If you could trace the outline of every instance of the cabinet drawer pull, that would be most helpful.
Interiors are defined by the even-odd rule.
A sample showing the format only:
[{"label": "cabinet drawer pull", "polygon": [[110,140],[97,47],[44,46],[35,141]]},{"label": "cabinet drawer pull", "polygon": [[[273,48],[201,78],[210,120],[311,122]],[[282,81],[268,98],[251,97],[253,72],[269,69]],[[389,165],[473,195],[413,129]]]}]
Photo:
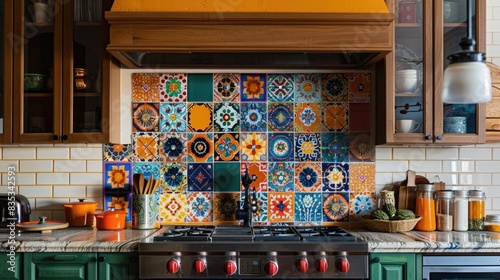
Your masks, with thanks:
[{"label": "cabinet drawer pull", "polygon": [[53,258],[54,261],[73,261],[77,260],[77,256],[75,255],[55,255]]}]

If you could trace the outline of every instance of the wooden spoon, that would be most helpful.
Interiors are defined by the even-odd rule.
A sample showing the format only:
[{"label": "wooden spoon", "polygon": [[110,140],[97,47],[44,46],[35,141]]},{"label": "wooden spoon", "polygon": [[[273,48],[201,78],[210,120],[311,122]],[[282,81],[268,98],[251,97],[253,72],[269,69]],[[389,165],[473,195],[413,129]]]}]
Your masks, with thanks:
[{"label": "wooden spoon", "polygon": [[139,184],[139,194],[144,194],[145,189],[143,188],[145,187],[144,184],[145,180],[144,179],[144,174],[140,173]]},{"label": "wooden spoon", "polygon": [[137,194],[141,193],[140,192],[140,186],[139,188],[140,182],[140,174],[134,174],[133,176],[133,180],[134,192]]}]

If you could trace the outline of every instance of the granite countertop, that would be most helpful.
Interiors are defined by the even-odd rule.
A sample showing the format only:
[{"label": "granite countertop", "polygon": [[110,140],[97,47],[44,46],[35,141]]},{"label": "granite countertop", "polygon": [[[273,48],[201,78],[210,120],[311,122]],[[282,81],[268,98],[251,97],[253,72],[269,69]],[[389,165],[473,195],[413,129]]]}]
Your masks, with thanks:
[{"label": "granite countertop", "polygon": [[397,233],[373,232],[361,229],[348,230],[352,234],[368,242],[369,252],[377,252],[408,253],[500,253],[500,233],[484,231],[475,231],[459,232],[455,231],[449,232],[432,231],[434,232],[413,231]]},{"label": "granite countertop", "polygon": [[16,248],[16,252],[130,252],[137,251],[137,244],[141,241],[158,230],[138,230],[126,229],[114,231],[110,230],[99,230],[94,227],[69,227],[64,229],[54,230],[50,233],[32,232],[18,232],[14,235],[11,235],[10,231],[2,229],[0,232],[0,251],[8,251],[13,244]]}]

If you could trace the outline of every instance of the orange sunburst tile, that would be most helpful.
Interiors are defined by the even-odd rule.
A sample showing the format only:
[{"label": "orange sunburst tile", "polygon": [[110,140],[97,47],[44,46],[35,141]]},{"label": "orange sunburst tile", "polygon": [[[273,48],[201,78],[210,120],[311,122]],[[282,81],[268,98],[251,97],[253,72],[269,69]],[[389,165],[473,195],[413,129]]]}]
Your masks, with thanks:
[{"label": "orange sunburst tile", "polygon": [[325,130],[330,131],[340,132],[344,132],[348,131],[348,103],[325,103],[322,108],[323,116],[323,126]]}]

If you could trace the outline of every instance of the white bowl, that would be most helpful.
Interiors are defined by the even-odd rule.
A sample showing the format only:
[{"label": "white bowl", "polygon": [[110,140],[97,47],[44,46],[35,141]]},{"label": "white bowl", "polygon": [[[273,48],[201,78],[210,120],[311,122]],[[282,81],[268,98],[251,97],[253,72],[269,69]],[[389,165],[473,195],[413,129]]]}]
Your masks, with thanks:
[{"label": "white bowl", "polygon": [[406,70],[399,70],[395,72],[395,76],[397,77],[406,76],[413,76],[417,77],[418,75],[418,70],[414,69],[408,69]]},{"label": "white bowl", "polygon": [[418,83],[418,79],[415,75],[414,77],[396,77],[395,82],[396,93],[397,92],[401,93],[406,92],[413,92],[416,90]]}]

